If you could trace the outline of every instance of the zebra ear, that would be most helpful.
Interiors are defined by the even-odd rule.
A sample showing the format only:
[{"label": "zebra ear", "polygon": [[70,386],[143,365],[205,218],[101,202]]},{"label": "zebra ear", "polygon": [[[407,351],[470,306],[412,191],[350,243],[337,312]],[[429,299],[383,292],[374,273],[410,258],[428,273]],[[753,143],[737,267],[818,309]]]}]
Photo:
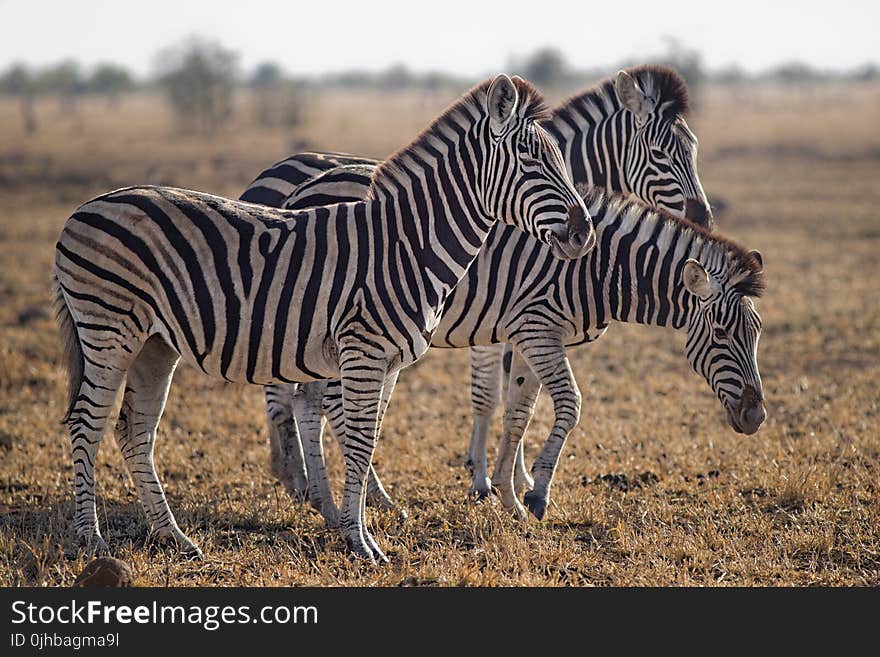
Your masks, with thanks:
[{"label": "zebra ear", "polygon": [[708,273],[701,263],[694,259],[688,259],[684,264],[682,272],[683,282],[686,289],[692,294],[702,299],[708,298],[711,294],[713,290],[713,285]]},{"label": "zebra ear", "polygon": [[490,119],[490,127],[494,135],[500,133],[515,113],[518,102],[518,92],[512,80],[507,75],[501,74],[494,79],[489,88],[487,96],[487,107]]},{"label": "zebra ear", "polygon": [[764,264],[762,254],[757,250],[751,250],[750,254],[756,261],[760,267],[759,271],[763,271]]},{"label": "zebra ear", "polygon": [[630,74],[620,69],[615,80],[615,88],[618,96],[624,107],[635,115],[640,120],[644,120],[655,107],[656,102],[645,94],[636,81]]}]

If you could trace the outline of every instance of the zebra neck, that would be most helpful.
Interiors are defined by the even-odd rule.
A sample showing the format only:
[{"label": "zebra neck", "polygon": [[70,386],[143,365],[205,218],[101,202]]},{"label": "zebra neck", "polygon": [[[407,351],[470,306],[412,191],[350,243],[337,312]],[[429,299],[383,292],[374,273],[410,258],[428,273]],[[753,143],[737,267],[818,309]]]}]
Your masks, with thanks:
[{"label": "zebra neck", "polygon": [[456,162],[436,160],[418,162],[417,175],[401,168],[377,181],[373,180],[373,198],[388,219],[389,243],[396,243],[395,256],[399,267],[405,261],[412,265],[412,271],[421,278],[427,304],[431,307],[439,308],[459,281],[463,278],[484,244],[495,221],[484,212],[475,192],[479,183],[474,172]]},{"label": "zebra neck", "polygon": [[610,191],[626,193],[631,192],[626,179],[626,160],[627,148],[633,129],[631,114],[616,106],[591,99],[581,99],[570,102],[554,112],[552,118],[543,124],[556,139],[573,182],[594,187],[602,187]]},{"label": "zebra neck", "polygon": [[699,248],[694,242],[694,233],[677,228],[645,209],[638,213],[624,212],[607,221],[600,215],[593,215],[597,231],[598,245],[595,251],[589,255],[592,284],[592,298],[597,305],[596,316],[620,321],[680,329],[686,327],[696,309],[696,298],[686,291],[681,281],[681,273],[684,262],[689,258],[699,256]]}]

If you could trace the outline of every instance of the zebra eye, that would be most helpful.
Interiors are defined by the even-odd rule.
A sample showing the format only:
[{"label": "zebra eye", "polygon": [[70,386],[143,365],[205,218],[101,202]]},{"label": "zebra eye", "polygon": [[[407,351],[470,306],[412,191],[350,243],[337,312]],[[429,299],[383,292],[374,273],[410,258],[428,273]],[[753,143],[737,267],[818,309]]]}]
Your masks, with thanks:
[{"label": "zebra eye", "polygon": [[729,337],[726,330],[721,327],[713,327],[713,333],[715,340],[720,342],[724,342],[728,341]]},{"label": "zebra eye", "polygon": [[519,157],[520,161],[523,166],[530,168],[537,168],[541,166],[541,161],[533,157],[526,153],[521,153]]},{"label": "zebra eye", "polygon": [[664,160],[668,159],[666,154],[664,151],[657,149],[651,149],[652,156],[657,159],[660,160]]}]

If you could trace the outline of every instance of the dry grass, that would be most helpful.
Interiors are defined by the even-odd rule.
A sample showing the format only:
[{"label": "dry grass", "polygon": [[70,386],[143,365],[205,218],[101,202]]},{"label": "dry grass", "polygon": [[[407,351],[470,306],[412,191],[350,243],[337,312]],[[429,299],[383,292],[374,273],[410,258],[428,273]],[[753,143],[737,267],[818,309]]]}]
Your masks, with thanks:
[{"label": "dry grass", "polygon": [[[880,186],[880,89],[843,87],[806,91],[712,91],[691,123],[701,138],[701,169],[705,187],[726,209],[719,217],[720,230],[764,252],[770,288],[759,306],[766,325],[759,355],[770,416],[766,425],[754,438],[739,437],[726,427],[720,406],[683,360],[683,335],[635,326],[614,326],[598,344],[570,352],[584,396],[583,418],[566,448],[546,521],[518,525],[491,502],[475,505],[464,500],[467,478],[463,463],[469,429],[467,352],[433,352],[401,378],[377,453],[378,469],[412,518],[400,526],[392,515],[371,513],[371,524],[393,563],[381,569],[349,561],[340,539],[308,508],[295,505],[269,476],[261,389],[211,381],[186,366],[176,376],[157,449],[159,470],[179,522],[208,555],[202,563],[183,562],[172,552],[147,544],[145,522],[112,437],[106,439],[98,461],[99,512],[106,536],[118,556],[130,562],[140,584],[169,585],[715,585],[880,585],[880,324],[876,289],[880,265]],[[72,480],[66,433],[58,423],[65,397],[56,330],[47,308],[53,243],[66,216],[81,202],[112,187],[151,180],[236,195],[261,168],[300,146],[319,147],[382,155],[407,141],[451,98],[362,94],[354,98],[329,93],[315,98],[304,126],[293,133],[248,127],[206,143],[176,135],[162,107],[151,97],[131,97],[114,110],[97,101],[83,105],[78,119],[60,116],[54,102],[39,108],[43,130],[31,140],[21,135],[16,105],[0,101],[0,563],[0,585],[68,585],[86,562],[71,534]],[[529,435],[530,457],[551,424],[550,404],[543,397]],[[331,445],[332,475],[340,477],[338,453]]]}]

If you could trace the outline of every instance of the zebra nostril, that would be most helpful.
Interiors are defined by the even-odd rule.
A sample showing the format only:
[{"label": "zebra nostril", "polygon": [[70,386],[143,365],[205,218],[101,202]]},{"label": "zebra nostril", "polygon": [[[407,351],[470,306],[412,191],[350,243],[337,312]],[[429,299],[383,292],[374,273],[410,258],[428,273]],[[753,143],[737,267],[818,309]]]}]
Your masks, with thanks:
[{"label": "zebra nostril", "polygon": [[762,402],[757,402],[740,413],[740,420],[744,432],[749,435],[755,433],[763,424],[767,417],[766,408]]},{"label": "zebra nostril", "polygon": [[713,224],[713,218],[711,210],[707,202],[691,198],[687,198],[685,204],[685,215],[687,219],[705,228],[711,228]]},{"label": "zebra nostril", "polygon": [[766,407],[761,403],[759,403],[747,413],[747,418],[749,419],[753,426],[760,426],[765,421],[767,416]]}]

